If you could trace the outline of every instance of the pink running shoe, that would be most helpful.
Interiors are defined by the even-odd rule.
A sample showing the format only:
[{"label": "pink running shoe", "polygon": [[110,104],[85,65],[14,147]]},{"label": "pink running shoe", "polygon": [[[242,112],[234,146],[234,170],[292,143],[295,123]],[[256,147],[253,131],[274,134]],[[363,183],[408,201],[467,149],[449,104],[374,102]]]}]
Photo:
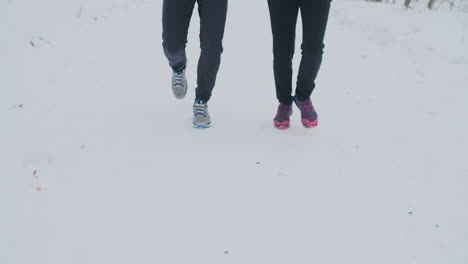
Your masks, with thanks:
[{"label": "pink running shoe", "polygon": [[277,129],[282,129],[280,130],[288,129],[290,125],[290,117],[292,114],[292,105],[290,105],[281,103],[278,107],[277,113],[274,119],[274,124]]},{"label": "pink running shoe", "polygon": [[312,128],[317,126],[318,124],[318,117],[317,113],[314,108],[310,99],[310,98],[307,99],[303,101],[299,101],[296,97],[295,102],[301,112],[301,118],[303,126],[307,128]]}]

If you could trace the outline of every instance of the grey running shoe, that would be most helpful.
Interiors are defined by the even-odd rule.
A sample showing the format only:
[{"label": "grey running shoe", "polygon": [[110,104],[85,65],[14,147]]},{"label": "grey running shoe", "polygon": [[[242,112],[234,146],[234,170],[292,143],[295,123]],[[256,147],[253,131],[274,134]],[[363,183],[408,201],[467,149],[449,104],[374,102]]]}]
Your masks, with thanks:
[{"label": "grey running shoe", "polygon": [[193,115],[194,113],[193,120],[193,127],[196,128],[200,128],[202,129],[211,127],[211,121],[210,116],[208,112],[208,106],[206,101],[202,100],[196,100],[193,106]]},{"label": "grey running shoe", "polygon": [[185,70],[184,70],[180,72],[178,72],[174,71],[172,77],[172,89],[174,96],[178,99],[183,99],[185,96],[187,92],[187,82],[185,74]]}]

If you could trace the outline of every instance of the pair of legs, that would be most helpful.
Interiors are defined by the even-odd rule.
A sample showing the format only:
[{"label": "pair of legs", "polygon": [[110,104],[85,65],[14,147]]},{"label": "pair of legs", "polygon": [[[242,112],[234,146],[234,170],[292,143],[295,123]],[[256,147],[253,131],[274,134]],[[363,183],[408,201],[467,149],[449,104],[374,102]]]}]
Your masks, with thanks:
[{"label": "pair of legs", "polygon": [[[303,126],[309,128],[318,126],[318,116],[311,102],[310,97],[315,87],[315,80],[317,76],[321,65],[324,45],[324,38],[330,7],[330,0],[268,0],[273,37],[274,69],[275,82],[277,98],[280,103],[274,121],[275,127],[279,129],[285,129],[289,128],[292,111],[292,103],[295,102],[301,112],[301,118]],[[303,24],[303,29],[302,58],[298,74],[295,94],[293,97],[292,77],[293,73],[292,62],[295,50],[296,26],[299,13],[300,11]]]},{"label": "pair of legs", "polygon": [[295,98],[300,101],[304,101],[310,97],[315,87],[315,81],[321,64],[324,45],[324,38],[330,7],[330,0],[268,0],[273,36],[274,68],[275,81],[277,98],[280,103],[291,105],[294,99],[292,95],[292,61],[295,50],[296,28],[299,10],[301,14],[303,27],[302,59],[300,65],[295,93]]},{"label": "pair of legs", "polygon": [[200,33],[201,53],[198,65],[198,76],[196,92],[196,100],[202,100],[206,102],[210,99],[212,94],[220,64],[221,56],[223,49],[222,45],[227,13],[227,0],[164,0],[163,5],[163,44],[164,52],[172,69],[176,72],[180,72],[184,71],[187,63],[186,53],[185,51],[189,26],[195,4],[198,3],[198,10],[200,18]]}]

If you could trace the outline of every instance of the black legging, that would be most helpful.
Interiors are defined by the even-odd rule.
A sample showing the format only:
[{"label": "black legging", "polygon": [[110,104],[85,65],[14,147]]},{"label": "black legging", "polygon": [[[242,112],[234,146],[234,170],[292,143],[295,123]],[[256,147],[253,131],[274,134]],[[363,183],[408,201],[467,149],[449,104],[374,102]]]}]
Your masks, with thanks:
[{"label": "black legging", "polygon": [[223,50],[222,43],[226,21],[227,9],[227,0],[164,0],[163,5],[163,45],[165,54],[171,67],[176,71],[181,71],[185,69],[187,61],[185,50],[189,25],[195,3],[197,2],[200,19],[200,32],[201,54],[198,65],[198,76],[196,94],[196,99],[208,101],[210,98],[216,81],[216,77],[220,66],[221,54]]},{"label": "black legging", "polygon": [[299,10],[301,11],[303,26],[302,58],[298,75],[295,97],[299,100],[304,100],[310,97],[315,87],[315,81],[321,64],[324,45],[324,39],[330,6],[330,0],[268,0],[273,36],[274,64],[274,71],[277,97],[280,103],[291,104],[293,100],[292,93],[292,63],[295,47],[295,38],[296,26]]}]

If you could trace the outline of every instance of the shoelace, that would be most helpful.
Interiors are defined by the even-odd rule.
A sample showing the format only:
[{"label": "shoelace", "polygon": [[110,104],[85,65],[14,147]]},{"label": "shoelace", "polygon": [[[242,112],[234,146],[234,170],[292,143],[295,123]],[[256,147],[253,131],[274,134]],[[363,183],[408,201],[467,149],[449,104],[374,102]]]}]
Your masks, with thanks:
[{"label": "shoelace", "polygon": [[193,109],[194,115],[199,116],[207,117],[207,104],[205,103],[195,103],[193,107]]},{"label": "shoelace", "polygon": [[288,105],[282,104],[280,104],[278,108],[278,116],[289,116],[291,109],[292,108]]},{"label": "shoelace", "polygon": [[179,86],[184,87],[185,85],[184,78],[184,74],[183,72],[179,73],[176,72],[174,76],[174,80],[175,86]]},{"label": "shoelace", "polygon": [[300,105],[300,110],[306,113],[307,114],[312,114],[314,110],[313,111],[313,107],[311,101],[308,100],[303,102],[298,102],[299,107]]}]

